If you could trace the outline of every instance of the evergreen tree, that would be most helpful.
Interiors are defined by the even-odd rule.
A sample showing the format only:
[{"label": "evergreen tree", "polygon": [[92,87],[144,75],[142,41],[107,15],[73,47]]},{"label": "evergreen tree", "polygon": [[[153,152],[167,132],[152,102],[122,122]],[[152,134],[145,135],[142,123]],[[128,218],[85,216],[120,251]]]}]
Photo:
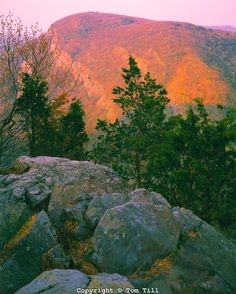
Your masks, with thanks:
[{"label": "evergreen tree", "polygon": [[142,180],[146,172],[146,168],[147,162],[150,158],[150,145],[160,140],[162,127],[165,117],[165,108],[169,101],[166,96],[167,92],[162,85],[156,83],[156,80],[151,78],[150,73],[145,74],[143,77],[135,59],[130,55],[128,69],[123,68],[123,76],[125,84],[124,88],[118,86],[112,91],[117,97],[113,100],[123,109],[123,118],[112,123],[103,120],[99,120],[97,124],[97,128],[100,132],[98,144],[94,147],[93,154],[96,161],[109,164],[125,178],[132,180],[134,186],[138,187],[142,184]]},{"label": "evergreen tree", "polygon": [[15,103],[16,109],[16,113],[21,116],[21,122],[29,144],[29,151],[31,156],[44,155],[50,153],[50,148],[51,128],[49,123],[50,113],[50,107],[48,103],[48,98],[46,94],[48,89],[47,84],[39,75],[31,75],[27,73],[23,73],[22,78],[22,92],[20,96]]},{"label": "evergreen tree", "polygon": [[58,156],[66,157],[71,159],[82,160],[86,158],[86,153],[84,145],[88,140],[88,136],[85,130],[84,113],[81,102],[74,99],[69,108],[68,113],[59,118],[58,124],[58,128],[56,132],[56,145],[55,149]]},{"label": "evergreen tree", "polygon": [[235,157],[236,153],[235,149],[236,131],[235,111],[232,108],[227,110],[221,107],[226,113],[224,118],[217,120],[211,118],[201,100],[196,100],[197,104],[196,107],[190,106],[187,110],[185,118],[181,115],[170,117],[165,124],[165,131],[162,142],[152,150],[152,161],[149,161],[146,182],[146,186],[162,193],[170,200],[173,205],[179,205],[189,208],[205,220],[211,223],[218,225],[222,228],[233,226],[236,222],[236,201],[235,197],[236,191],[236,164]]},{"label": "evergreen tree", "polygon": [[218,120],[211,117],[200,99],[196,99],[196,106],[191,106],[187,108],[186,114],[166,117],[165,110],[168,100],[165,89],[147,74],[142,78],[141,72],[134,58],[130,56],[128,69],[123,69],[123,77],[126,84],[124,88],[118,86],[112,91],[117,97],[113,100],[123,109],[123,117],[111,123],[104,120],[99,120],[96,127],[99,132],[98,141],[93,150],[93,156],[96,161],[110,165],[122,176],[132,182],[135,187],[145,187],[161,193],[174,205],[182,206],[192,210],[205,220],[220,227],[226,231],[230,231],[231,236],[236,236],[236,195],[236,152],[235,148],[236,134],[236,115],[235,109],[218,106],[225,114]]}]

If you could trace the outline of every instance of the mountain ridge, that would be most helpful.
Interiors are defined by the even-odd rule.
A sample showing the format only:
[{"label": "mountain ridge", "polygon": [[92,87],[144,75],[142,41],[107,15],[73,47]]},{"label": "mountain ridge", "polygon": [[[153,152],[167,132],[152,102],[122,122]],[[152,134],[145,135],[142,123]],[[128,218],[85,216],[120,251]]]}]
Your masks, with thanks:
[{"label": "mountain ridge", "polygon": [[220,26],[206,26],[206,28],[208,28],[216,30],[221,30],[231,32],[236,32],[236,27],[228,25],[220,25],[222,26],[218,25]]},{"label": "mountain ridge", "polygon": [[121,68],[127,66],[129,54],[134,55],[143,73],[150,71],[151,75],[160,83],[164,84],[168,91],[172,105],[179,105],[192,102],[194,98],[201,97],[206,104],[215,105],[219,103],[226,104],[231,103],[236,92],[236,37],[235,33],[209,29],[184,22],[162,21],[149,20],[121,15],[91,12],[72,15],[57,21],[52,26],[59,40],[60,48],[64,54],[75,60],[76,73],[79,73],[81,85],[79,93],[75,93],[83,102],[87,118],[88,129],[94,129],[97,118],[105,118],[109,120],[113,120],[122,113],[113,102],[112,89],[118,85],[123,85]]}]

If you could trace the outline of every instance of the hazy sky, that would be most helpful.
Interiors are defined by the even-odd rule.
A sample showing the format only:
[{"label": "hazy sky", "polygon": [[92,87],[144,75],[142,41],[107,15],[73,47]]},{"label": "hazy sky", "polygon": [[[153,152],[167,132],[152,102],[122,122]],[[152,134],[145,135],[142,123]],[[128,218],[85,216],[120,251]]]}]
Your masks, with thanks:
[{"label": "hazy sky", "polygon": [[0,15],[6,14],[10,11],[16,16],[20,17],[27,26],[38,22],[40,27],[44,30],[47,30],[54,21],[69,15],[81,12],[93,11],[102,12],[107,12],[141,17],[158,20],[169,20],[184,21],[202,25],[223,25],[228,24],[236,27],[236,0],[0,0]]}]

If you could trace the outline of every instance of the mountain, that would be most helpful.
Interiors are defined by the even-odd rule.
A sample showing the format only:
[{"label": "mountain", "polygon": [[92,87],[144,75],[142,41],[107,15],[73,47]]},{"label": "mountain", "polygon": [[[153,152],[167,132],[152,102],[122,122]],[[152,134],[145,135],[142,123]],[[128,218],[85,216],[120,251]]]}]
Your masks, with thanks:
[{"label": "mountain", "polygon": [[77,97],[82,100],[87,117],[87,126],[89,131],[93,130],[98,117],[112,120],[122,113],[113,102],[112,89],[118,85],[123,85],[120,68],[128,66],[128,57],[131,53],[136,59],[143,72],[150,71],[151,75],[156,78],[158,83],[163,83],[168,91],[171,104],[176,108],[185,103],[189,103],[196,97],[202,97],[205,103],[211,105],[232,103],[236,93],[236,33],[209,29],[187,23],[164,21],[156,21],[133,17],[118,15],[88,12],[72,15],[57,21],[51,27],[57,35],[62,54],[66,59],[70,58],[75,60],[75,67],[74,74],[79,74],[80,85]]},{"label": "mountain", "polygon": [[232,32],[236,32],[236,28],[232,26],[228,25],[225,25],[221,26],[206,26],[206,28],[217,30],[220,30]]}]

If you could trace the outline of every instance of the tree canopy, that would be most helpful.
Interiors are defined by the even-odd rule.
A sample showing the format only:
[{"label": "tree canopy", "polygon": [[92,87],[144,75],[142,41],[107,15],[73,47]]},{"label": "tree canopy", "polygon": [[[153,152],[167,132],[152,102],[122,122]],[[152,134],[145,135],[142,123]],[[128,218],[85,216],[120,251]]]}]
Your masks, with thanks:
[{"label": "tree canopy", "polygon": [[135,187],[145,187],[161,193],[174,205],[183,206],[192,210],[204,219],[224,229],[229,228],[236,234],[236,201],[235,197],[236,191],[236,160],[235,156],[236,136],[236,113],[234,109],[229,107],[217,106],[222,113],[222,118],[216,119],[211,117],[201,99],[195,99],[195,105],[187,106],[186,113],[166,116],[166,110],[169,100],[166,95],[166,90],[152,79],[149,72],[143,76],[134,58],[130,56],[128,69],[122,69],[125,87],[117,87],[112,91],[117,97],[113,100],[123,109],[123,117],[111,123],[100,119],[97,124],[97,130],[99,131],[98,142],[94,147],[93,154],[95,161],[110,165],[123,177],[128,180]]}]

